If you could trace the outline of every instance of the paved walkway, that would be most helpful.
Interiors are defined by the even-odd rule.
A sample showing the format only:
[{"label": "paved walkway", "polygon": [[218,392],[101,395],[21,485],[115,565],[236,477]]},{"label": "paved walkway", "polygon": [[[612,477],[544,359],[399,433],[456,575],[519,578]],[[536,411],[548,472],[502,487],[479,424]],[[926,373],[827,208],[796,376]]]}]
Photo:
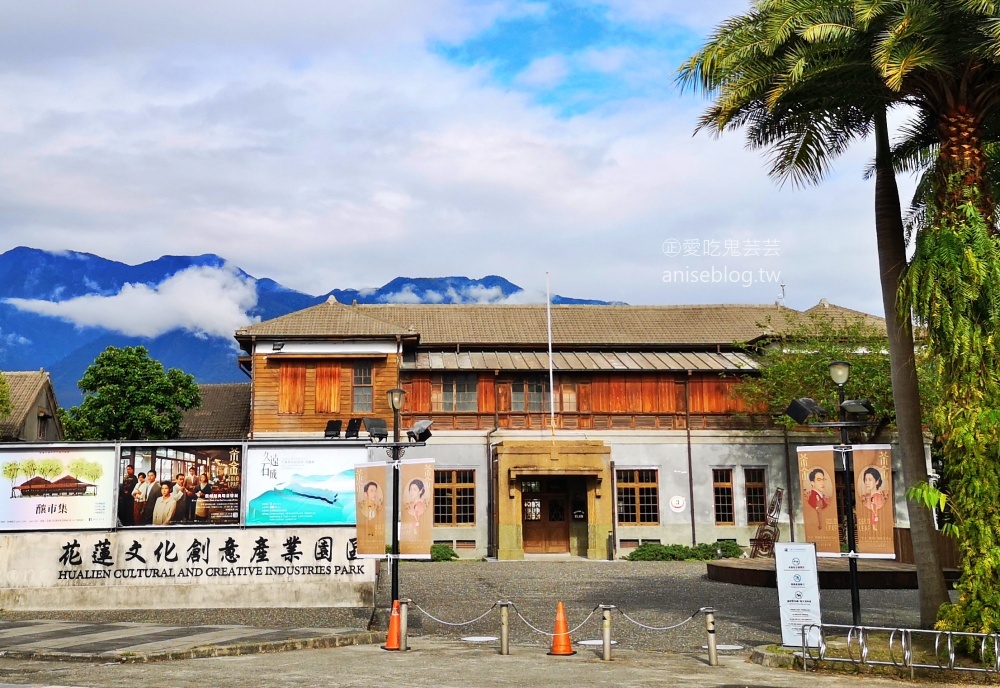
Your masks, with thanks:
[{"label": "paved walkway", "polygon": [[[749,588],[707,580],[704,563],[555,561],[445,563],[402,562],[400,580],[401,594],[413,598],[411,652],[391,653],[378,649],[385,632],[366,633],[368,611],[313,608],[265,609],[149,609],[145,610],[29,613],[0,612],[0,684],[133,687],[153,682],[163,686],[238,685],[244,688],[282,684],[301,686],[366,686],[387,681],[405,683],[407,688],[512,683],[522,686],[551,686],[555,670],[561,683],[571,685],[631,685],[754,686],[854,686],[857,676],[816,675],[762,667],[746,662],[751,647],[780,640],[776,590]],[[598,604],[617,605],[611,633],[618,642],[611,664],[600,661],[597,651],[581,647],[573,657],[547,657],[556,605],[565,602],[571,628],[583,624],[572,640],[600,638],[599,613],[587,618]],[[869,625],[912,626],[917,620],[916,590],[862,591],[862,618]],[[512,656],[500,657],[496,643],[472,644],[457,640],[466,635],[499,635],[499,612],[491,606],[499,599],[513,600],[520,615],[512,614]],[[706,666],[704,617],[690,615],[704,605],[717,608],[718,642],[744,648],[722,655],[722,668]],[[851,617],[848,591],[822,591],[825,622],[846,623]],[[274,653],[279,649],[314,648],[366,641],[371,645]],[[379,605],[388,603],[389,577],[384,575],[379,590]],[[151,665],[142,660],[197,658]],[[900,685],[866,677],[866,685]],[[488,612],[475,623],[453,626],[440,622],[463,623]],[[679,625],[670,631],[645,628]],[[57,657],[85,662],[45,661]]]},{"label": "paved walkway", "polygon": [[317,648],[375,642],[382,638],[382,634],[349,628],[318,628],[274,629],[246,626],[169,626],[140,623],[86,623],[50,620],[27,620],[23,621],[0,621],[0,657],[26,659],[79,660],[95,662],[141,662],[169,659],[183,659],[309,648]]}]

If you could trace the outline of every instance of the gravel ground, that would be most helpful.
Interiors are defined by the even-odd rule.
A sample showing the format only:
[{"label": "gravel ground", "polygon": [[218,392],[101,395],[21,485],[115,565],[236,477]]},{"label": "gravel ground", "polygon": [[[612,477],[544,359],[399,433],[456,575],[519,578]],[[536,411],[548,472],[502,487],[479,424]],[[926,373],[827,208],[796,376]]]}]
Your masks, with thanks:
[{"label": "gravel ground", "polygon": [[[612,611],[612,637],[624,648],[652,651],[699,652],[707,637],[702,614],[674,630],[664,631],[647,630],[625,618],[621,612],[645,626],[664,627],[682,623],[701,607],[715,607],[718,643],[749,646],[781,641],[776,589],[739,586],[708,580],[703,562],[573,561],[470,562],[431,563],[403,562],[400,567],[400,593],[422,609],[411,609],[413,633],[452,638],[474,635],[499,635],[499,610],[468,626],[452,627],[433,621],[427,614],[451,623],[473,620],[502,598],[513,601],[518,612],[536,628],[552,633],[557,602],[564,602],[570,630],[581,624],[598,604],[615,605],[620,611]],[[915,627],[920,623],[916,590],[861,590],[862,621],[867,625]],[[824,591],[822,601],[825,623],[849,624],[851,620],[849,590]],[[532,629],[512,612],[511,643],[549,646],[551,639]],[[601,638],[600,609],[572,636],[574,641]],[[387,574],[379,587],[379,604],[387,606],[390,594]]]},{"label": "gravel ground", "polygon": [[[619,611],[612,612],[612,637],[624,648],[650,651],[699,652],[706,638],[703,615],[671,631],[647,630],[626,619],[621,612],[645,626],[664,627],[682,623],[701,607],[711,606],[716,609],[718,643],[751,646],[781,640],[776,590],[738,586],[709,580],[702,562],[581,561],[452,562],[442,563],[403,561],[400,565],[400,592],[414,601],[410,616],[411,634],[450,638],[479,635],[500,636],[500,614],[496,608],[476,623],[455,627],[436,622],[429,615],[450,623],[467,622],[485,613],[500,599],[512,600],[522,617],[541,631],[552,632],[557,602],[564,602],[570,629],[585,624],[571,635],[574,641],[601,638],[600,610],[583,623],[598,604],[615,605]],[[146,622],[174,625],[232,624],[276,628],[331,627],[367,627],[373,610],[316,608],[177,609],[166,606],[161,609],[140,609],[127,611],[45,612],[0,612],[0,618],[9,620],[51,618],[91,622]],[[867,625],[917,627],[919,620],[916,590],[861,590],[862,620]],[[825,623],[850,624],[850,598],[847,590],[824,591],[822,601]],[[549,646],[551,638],[532,629],[511,610],[511,643]],[[388,567],[383,567],[377,601],[380,608],[389,607],[390,588]],[[385,612],[377,615],[376,627],[385,628]]]}]

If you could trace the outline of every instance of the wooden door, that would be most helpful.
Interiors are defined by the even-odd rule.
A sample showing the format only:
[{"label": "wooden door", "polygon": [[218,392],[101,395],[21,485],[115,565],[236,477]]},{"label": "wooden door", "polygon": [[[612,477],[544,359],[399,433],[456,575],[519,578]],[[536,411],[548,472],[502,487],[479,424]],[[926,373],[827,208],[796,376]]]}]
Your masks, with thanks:
[{"label": "wooden door", "polygon": [[522,534],[525,553],[569,553],[569,519],[567,495],[535,492],[522,493]]}]

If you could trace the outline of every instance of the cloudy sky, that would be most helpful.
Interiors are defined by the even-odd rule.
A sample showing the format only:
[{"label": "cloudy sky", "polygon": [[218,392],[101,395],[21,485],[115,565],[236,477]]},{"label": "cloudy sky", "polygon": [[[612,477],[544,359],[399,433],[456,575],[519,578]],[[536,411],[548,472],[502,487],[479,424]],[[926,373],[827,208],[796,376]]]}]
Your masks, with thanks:
[{"label": "cloudy sky", "polygon": [[745,148],[740,134],[692,136],[704,97],[677,91],[675,69],[723,18],[746,9],[747,0],[420,0],[258,2],[146,2],[97,0],[90,2],[7,2],[0,7],[0,252],[19,246],[88,252],[133,264],[168,254],[217,253],[250,273],[311,294],[381,285],[396,276],[501,275],[533,292],[544,289],[546,271],[557,294],[641,304],[706,303],[772,303],[785,289],[787,305],[805,309],[821,299],[880,314],[871,184],[861,177],[871,149],[862,143],[842,159],[822,187],[782,189],[766,176],[766,158]]}]

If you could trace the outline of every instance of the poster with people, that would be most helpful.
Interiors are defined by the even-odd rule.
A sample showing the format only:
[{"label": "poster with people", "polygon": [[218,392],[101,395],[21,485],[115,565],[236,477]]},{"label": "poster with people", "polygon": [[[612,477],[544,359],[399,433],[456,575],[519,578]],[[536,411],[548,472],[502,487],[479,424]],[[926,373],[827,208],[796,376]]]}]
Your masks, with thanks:
[{"label": "poster with people", "polygon": [[400,516],[400,556],[406,558],[429,559],[432,540],[433,512],[434,460],[405,460],[400,462],[401,507]]},{"label": "poster with people", "polygon": [[384,558],[386,551],[386,486],[391,484],[386,462],[357,464],[354,468],[355,482],[355,497],[357,505],[357,548],[356,557],[361,558]]},{"label": "poster with people", "polygon": [[3,448],[0,452],[0,464],[5,488],[0,496],[0,530],[108,529],[114,527],[116,499],[115,450],[113,446],[81,449],[62,447],[32,448]]},{"label": "poster with people", "polygon": [[356,522],[355,475],[354,466],[367,460],[367,450],[364,446],[326,445],[327,444],[252,446],[247,449],[245,480],[247,499],[246,526],[308,525],[353,526]]},{"label": "poster with people", "polygon": [[890,445],[856,445],[853,452],[853,463],[855,480],[857,529],[856,540],[858,554],[884,555],[888,558],[894,557],[894,498],[893,494],[891,449]]},{"label": "poster with people", "polygon": [[240,524],[243,454],[242,445],[234,444],[202,445],[172,443],[168,445],[123,445],[120,451],[121,475],[118,486],[118,524],[122,527],[154,526],[159,528],[177,526],[236,525]]},{"label": "poster with people", "polygon": [[838,508],[835,491],[835,453],[832,446],[813,446],[797,448],[798,459],[799,481],[802,491],[802,505],[805,534],[804,541],[815,543],[818,554],[833,554],[840,555],[840,544]]}]

